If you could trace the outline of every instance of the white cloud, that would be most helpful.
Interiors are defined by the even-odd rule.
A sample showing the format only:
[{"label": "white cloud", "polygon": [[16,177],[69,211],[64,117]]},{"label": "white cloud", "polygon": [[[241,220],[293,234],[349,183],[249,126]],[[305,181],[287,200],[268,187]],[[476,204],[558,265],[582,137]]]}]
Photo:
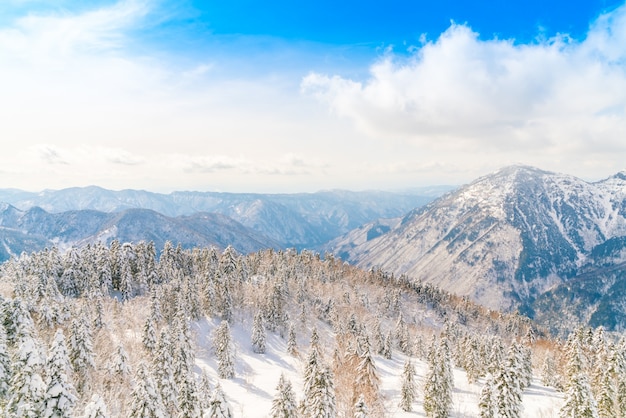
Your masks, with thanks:
[{"label": "white cloud", "polygon": [[454,24],[434,42],[426,43],[407,59],[390,53],[370,67],[370,77],[362,81],[313,73],[304,78],[301,85],[303,91],[316,97],[328,105],[337,115],[351,120],[360,131],[374,138],[394,139],[436,151],[467,151],[479,149],[496,153],[521,152],[577,155],[581,152],[603,152],[626,151],[626,15],[626,6],[600,17],[591,28],[585,41],[577,42],[563,36],[527,45],[517,44],[511,40],[482,40],[467,26]]}]

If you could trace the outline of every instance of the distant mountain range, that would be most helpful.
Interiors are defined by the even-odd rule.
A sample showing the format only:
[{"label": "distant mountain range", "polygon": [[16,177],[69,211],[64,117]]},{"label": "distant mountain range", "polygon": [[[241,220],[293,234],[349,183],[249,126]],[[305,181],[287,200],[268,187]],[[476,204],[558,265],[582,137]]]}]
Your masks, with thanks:
[{"label": "distant mountain range", "polygon": [[[548,172],[525,166],[512,166],[483,177],[397,219],[369,223],[331,242],[327,247],[346,260],[363,267],[377,267],[436,285],[446,290],[469,297],[489,307],[500,309],[522,309],[533,317],[542,306],[548,306],[550,293],[564,288],[575,293],[574,285],[609,276],[614,278],[608,288],[622,287],[621,280],[612,269],[626,260],[626,173],[622,172],[600,182],[589,183],[572,176]],[[587,280],[570,280],[584,274]],[[586,317],[592,317],[594,306],[587,306],[591,311]]]},{"label": "distant mountain range", "polygon": [[409,193],[331,191],[306,194],[246,194],[199,192],[178,192],[162,194],[136,190],[113,191],[96,187],[84,187],[34,193],[11,189],[0,190],[0,214],[0,261],[22,252],[38,250],[51,245],[69,246],[98,241],[154,241],[158,249],[167,240],[187,247],[213,245],[223,248],[230,244],[243,253],[265,248],[314,248],[362,224],[381,217],[399,216],[432,200],[432,196],[421,196]]}]

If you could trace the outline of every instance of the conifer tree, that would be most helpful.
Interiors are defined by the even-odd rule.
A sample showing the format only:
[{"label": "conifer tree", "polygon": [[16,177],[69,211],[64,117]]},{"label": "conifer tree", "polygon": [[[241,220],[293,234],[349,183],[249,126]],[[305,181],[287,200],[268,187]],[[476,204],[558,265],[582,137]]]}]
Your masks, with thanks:
[{"label": "conifer tree", "polygon": [[10,384],[9,392],[10,396],[5,410],[11,418],[15,417],[24,418],[40,418],[42,410],[42,404],[46,387],[40,374],[43,363],[39,348],[35,339],[29,336],[25,336],[22,340],[15,354],[15,358],[13,362],[13,375]]},{"label": "conifer tree", "polygon": [[8,350],[5,327],[1,322],[0,324],[0,400],[6,398],[8,394],[9,385],[11,378],[11,362]]},{"label": "conifer tree", "polygon": [[401,396],[401,400],[399,405],[402,410],[406,412],[411,412],[413,407],[414,402],[417,394],[417,385],[415,380],[415,376],[416,372],[414,367],[410,359],[405,362],[402,377]]},{"label": "conifer tree", "polygon": [[252,331],[252,346],[255,353],[261,354],[265,353],[266,345],[266,338],[265,329],[263,323],[263,317],[260,311],[258,311],[254,318],[253,326]]},{"label": "conifer tree", "polygon": [[47,382],[47,387],[44,395],[41,418],[71,418],[73,407],[77,399],[74,393],[74,389],[68,378],[69,362],[68,352],[62,330],[60,328],[56,333],[52,344],[46,366],[46,370],[48,375]]},{"label": "conifer tree", "polygon": [[288,333],[287,348],[287,352],[292,356],[297,356],[298,353],[296,336],[295,327],[293,323],[290,323]]},{"label": "conifer tree", "polygon": [[98,394],[93,394],[90,401],[85,407],[84,413],[81,418],[111,418],[111,415],[108,413],[106,405],[103,399]]},{"label": "conifer tree", "polygon": [[200,382],[198,385],[198,396],[200,409],[203,411],[209,409],[210,405],[210,400],[212,396],[212,388],[209,379],[208,375],[204,371],[201,375]]},{"label": "conifer tree", "polygon": [[189,373],[180,385],[179,398],[179,418],[200,418],[202,414],[200,407],[200,400],[198,395],[197,386],[192,373]]},{"label": "conifer tree", "polygon": [[594,398],[587,378],[584,373],[579,373],[571,377],[566,395],[564,404],[559,412],[559,418],[599,418],[597,403]]},{"label": "conifer tree", "polygon": [[502,367],[496,375],[494,383],[497,396],[496,404],[499,416],[503,418],[519,418],[521,415],[521,389],[520,382],[518,381],[514,372],[510,367]]},{"label": "conifer tree", "polygon": [[131,395],[131,403],[130,418],[165,418],[167,414],[158,391],[156,385],[145,364],[143,362],[138,365],[134,388]]},{"label": "conifer tree", "polygon": [[[357,348],[357,352],[361,352],[358,356],[358,362],[356,366],[356,375],[354,393],[355,395],[364,395],[371,405],[375,405],[379,399],[379,391],[380,379],[373,358],[371,354],[369,341],[366,335],[363,335],[363,340],[360,347]],[[356,396],[352,399],[356,399]]]},{"label": "conifer tree", "polygon": [[173,364],[173,346],[167,329],[162,329],[157,348],[156,357],[153,366],[156,385],[164,405],[170,416],[175,416],[178,411],[178,388],[174,377]]},{"label": "conifer tree", "polygon": [[235,374],[232,342],[230,332],[230,328],[227,321],[223,320],[214,335],[213,344],[218,362],[218,376],[223,379],[231,379]]},{"label": "conifer tree", "polygon": [[498,403],[497,405],[498,398],[493,375],[488,374],[485,380],[485,383],[481,389],[479,401],[479,418],[494,418],[498,417]]},{"label": "conifer tree", "polygon": [[71,334],[69,342],[69,351],[71,364],[78,377],[78,383],[77,388],[80,393],[89,383],[91,373],[95,367],[95,362],[91,326],[91,321],[89,321],[87,314],[84,309],[80,316],[72,321]]},{"label": "conifer tree", "polygon": [[116,376],[119,380],[124,381],[130,376],[131,372],[128,355],[126,351],[122,345],[118,345],[115,355],[110,367],[110,373],[114,376]]},{"label": "conifer tree", "polygon": [[282,373],[275,391],[277,391],[272,402],[272,406],[270,416],[272,418],[295,418],[297,415],[297,407],[295,395],[290,381],[286,379]]},{"label": "conifer tree", "polygon": [[448,416],[452,401],[451,395],[452,387],[450,379],[450,369],[449,358],[445,352],[446,348],[434,340],[429,353],[429,369],[424,388],[424,407],[427,417],[440,418],[444,418]]},{"label": "conifer tree", "polygon": [[144,347],[149,353],[153,353],[156,347],[156,333],[152,316],[149,316],[146,320],[145,325],[144,323],[142,342]]},{"label": "conifer tree", "polygon": [[598,395],[597,399],[598,409],[599,418],[617,418],[617,406],[615,400],[616,391],[615,386],[615,382],[612,371],[609,367],[604,367],[599,382],[599,388],[597,389]]},{"label": "conifer tree", "polygon": [[369,416],[369,410],[366,404],[365,399],[363,395],[360,395],[355,405],[354,406],[354,418],[368,418]]},{"label": "conifer tree", "polygon": [[226,399],[222,389],[220,385],[218,384],[213,392],[213,395],[210,402],[210,407],[208,411],[205,415],[206,418],[233,418],[233,414],[230,405]]},{"label": "conifer tree", "polygon": [[336,408],[334,388],[334,384],[331,373],[323,363],[319,345],[319,336],[315,327],[312,332],[310,349],[305,366],[304,377],[303,413],[305,418],[332,418],[336,416]]}]

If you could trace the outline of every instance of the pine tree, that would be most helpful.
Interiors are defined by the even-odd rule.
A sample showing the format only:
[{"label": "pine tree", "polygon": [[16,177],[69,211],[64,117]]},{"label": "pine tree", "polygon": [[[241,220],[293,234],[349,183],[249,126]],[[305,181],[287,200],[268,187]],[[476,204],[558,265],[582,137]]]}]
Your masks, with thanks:
[{"label": "pine tree", "polygon": [[80,316],[72,321],[72,331],[69,342],[70,361],[74,370],[78,376],[78,382],[77,388],[80,393],[85,389],[89,382],[91,373],[95,367],[95,362],[92,337],[91,325],[91,321],[89,321],[87,313],[83,310]]},{"label": "pine tree", "polygon": [[270,416],[272,418],[295,418],[297,415],[297,407],[295,395],[290,381],[286,379],[284,375],[281,374],[278,385],[276,389],[277,392],[272,402],[272,406]]},{"label": "pine tree", "polygon": [[210,400],[212,396],[212,388],[209,379],[208,375],[204,371],[201,375],[200,382],[198,386],[198,392],[199,406],[202,411],[209,409],[210,405]]},{"label": "pine tree", "polygon": [[213,342],[214,349],[218,360],[218,374],[220,378],[225,379],[233,378],[235,374],[234,365],[233,350],[230,332],[230,328],[227,321],[223,320],[217,329],[214,335]]},{"label": "pine tree", "polygon": [[448,416],[452,401],[451,395],[452,387],[450,378],[451,372],[450,360],[446,353],[446,347],[443,346],[444,339],[440,345],[435,340],[431,346],[429,357],[429,370],[424,388],[424,407],[427,417],[440,418],[444,418]]},{"label": "pine tree", "polygon": [[153,353],[156,347],[156,332],[154,326],[153,317],[149,316],[146,321],[144,325],[142,342],[144,347],[149,353]]},{"label": "pine tree", "polygon": [[364,395],[371,405],[375,405],[378,401],[379,397],[379,388],[380,380],[370,349],[370,345],[367,336],[363,334],[363,340],[360,347],[357,348],[357,352],[360,352],[358,359],[358,363],[355,370],[356,374],[354,393],[356,395],[360,394]]},{"label": "pine tree", "polygon": [[599,383],[597,403],[598,405],[598,413],[600,418],[617,418],[617,406],[615,401],[616,397],[616,393],[615,382],[611,368],[605,366],[601,375]]},{"label": "pine tree", "polygon": [[312,332],[310,350],[305,365],[304,378],[303,413],[305,418],[332,418],[336,416],[336,409],[334,387],[334,383],[330,371],[322,362],[319,344],[319,336],[315,327]]},{"label": "pine tree", "polygon": [[384,358],[390,360],[392,357],[392,341],[391,332],[389,332],[385,337],[384,341],[384,345],[382,354]]},{"label": "pine tree", "polygon": [[106,405],[103,399],[98,395],[93,395],[89,403],[85,407],[85,411],[81,418],[111,418],[111,415],[108,413]]},{"label": "pine tree", "polygon": [[145,364],[143,362],[138,365],[135,384],[131,396],[131,405],[130,418],[164,418],[168,416],[158,391],[156,385]]},{"label": "pine tree", "polygon": [[411,412],[413,407],[412,406],[417,394],[417,386],[415,380],[415,375],[416,373],[415,368],[410,360],[405,361],[402,377],[401,396],[401,400],[399,405],[402,410],[406,412]]},{"label": "pine tree", "polygon": [[564,404],[559,412],[559,418],[599,418],[597,403],[594,398],[587,378],[584,373],[579,373],[571,377],[566,395]]},{"label": "pine tree", "polygon": [[6,333],[4,325],[0,322],[0,400],[4,399],[8,395],[9,385],[11,378],[11,362],[8,350],[7,342]]},{"label": "pine tree", "polygon": [[207,414],[205,412],[205,418],[233,418],[233,414],[230,405],[226,399],[222,389],[220,385],[218,384],[213,392],[213,395],[210,402],[210,407]]},{"label": "pine tree", "polygon": [[47,361],[46,368],[48,374],[46,391],[44,395],[42,414],[42,418],[71,418],[73,407],[77,399],[74,393],[74,389],[66,374],[69,369],[69,358],[64,336],[60,328],[56,333],[50,351],[49,357]]},{"label": "pine tree", "polygon": [[365,402],[365,399],[363,395],[360,395],[355,405],[354,406],[354,418],[368,418],[369,416],[369,410]]},{"label": "pine tree", "polygon": [[9,389],[10,397],[5,410],[10,417],[29,418],[40,418],[42,405],[46,388],[40,373],[43,362],[37,342],[31,337],[25,336],[22,340],[15,354],[15,358],[13,362],[13,375],[11,380]]},{"label": "pine tree", "polygon": [[131,372],[128,355],[126,351],[122,345],[118,345],[115,356],[112,363],[110,367],[110,373],[118,378],[119,380],[124,381],[130,376]]},{"label": "pine tree", "polygon": [[200,407],[200,400],[198,396],[197,386],[193,376],[190,372],[186,377],[180,386],[179,397],[179,418],[200,418],[202,414]]},{"label": "pine tree", "polygon": [[157,348],[156,357],[153,364],[155,381],[160,395],[164,405],[170,416],[175,416],[178,411],[178,388],[174,376],[173,366],[172,343],[167,329],[162,329]]},{"label": "pine tree", "polygon": [[331,372],[328,368],[324,367],[316,376],[316,378],[311,388],[310,395],[311,397],[305,400],[306,404],[305,410],[307,418],[333,418],[337,416],[335,394],[334,384]]},{"label": "pine tree", "polygon": [[287,348],[287,352],[292,356],[297,356],[298,354],[296,335],[295,331],[295,327],[293,323],[290,323],[288,333]]},{"label": "pine tree", "polygon": [[496,404],[499,416],[503,418],[517,418],[521,416],[521,390],[519,381],[517,379],[515,374],[510,367],[502,367],[496,375],[494,383],[497,396]]},{"label": "pine tree", "polygon": [[497,401],[497,393],[496,389],[493,375],[488,374],[485,380],[485,383],[481,389],[479,403],[479,418],[495,418],[498,416]]},{"label": "pine tree", "polygon": [[266,345],[266,340],[265,329],[263,323],[263,317],[260,311],[255,315],[254,319],[252,331],[252,346],[255,353],[261,354],[265,353]]}]

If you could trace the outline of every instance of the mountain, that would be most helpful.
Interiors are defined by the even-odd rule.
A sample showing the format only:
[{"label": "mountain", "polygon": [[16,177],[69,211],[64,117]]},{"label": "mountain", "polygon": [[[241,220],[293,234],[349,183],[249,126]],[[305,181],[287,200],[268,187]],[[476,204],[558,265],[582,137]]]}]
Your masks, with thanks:
[{"label": "mountain", "polygon": [[98,242],[110,243],[114,239],[124,242],[153,241],[157,249],[161,249],[167,240],[175,244],[180,243],[184,248],[212,246],[224,248],[231,244],[238,252],[247,253],[267,248],[281,248],[278,243],[264,235],[247,227],[224,215],[207,213],[198,213],[190,216],[168,217],[148,209],[130,209],[120,212],[108,213],[91,210],[80,210],[57,213],[50,213],[40,208],[36,207],[24,211],[3,203],[0,207],[0,261],[4,261],[14,255],[36,251],[55,245],[63,247],[74,245],[78,246]]},{"label": "mountain", "polygon": [[365,223],[380,218],[398,217],[417,207],[432,201],[440,189],[429,189],[425,197],[410,192],[396,193],[375,191],[353,192],[339,190],[294,194],[248,194],[201,192],[177,192],[162,194],[138,190],[113,191],[91,186],[83,188],[71,188],[60,190],[46,190],[40,193],[31,193],[10,189],[0,190],[0,202],[7,202],[24,211],[37,206],[49,212],[57,213],[78,210],[93,210],[110,213],[123,211],[134,208],[150,209],[167,216],[174,217],[202,212],[220,213],[279,242],[284,247],[311,248],[316,247]]},{"label": "mountain", "polygon": [[405,274],[417,281],[428,282],[496,309],[529,309],[536,298],[551,288],[585,272],[591,275],[602,263],[603,267],[626,261],[626,200],[626,173],[621,173],[599,182],[590,183],[569,175],[553,173],[526,166],[511,166],[488,175],[443,196],[425,206],[412,211],[396,222],[388,221],[386,233],[379,222],[370,223],[331,242],[327,248],[348,261],[367,268],[377,266],[397,274]]}]

